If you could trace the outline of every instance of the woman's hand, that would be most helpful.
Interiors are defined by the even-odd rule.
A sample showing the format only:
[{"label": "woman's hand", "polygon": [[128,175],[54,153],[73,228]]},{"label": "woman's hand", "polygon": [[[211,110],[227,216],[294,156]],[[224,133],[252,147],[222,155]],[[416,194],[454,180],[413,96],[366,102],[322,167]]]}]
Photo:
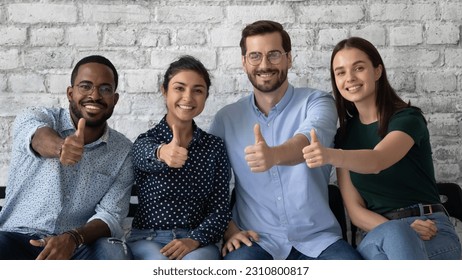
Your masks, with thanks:
[{"label": "woman's hand", "polygon": [[183,238],[181,239],[175,239],[170,242],[161,249],[160,252],[171,260],[180,260],[186,255],[192,251],[198,248],[200,244],[199,242],[190,238]]}]

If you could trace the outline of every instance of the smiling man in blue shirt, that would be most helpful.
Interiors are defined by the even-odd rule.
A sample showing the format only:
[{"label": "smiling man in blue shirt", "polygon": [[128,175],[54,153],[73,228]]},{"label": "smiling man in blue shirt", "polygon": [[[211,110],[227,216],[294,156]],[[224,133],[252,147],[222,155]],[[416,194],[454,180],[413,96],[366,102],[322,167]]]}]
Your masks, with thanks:
[{"label": "smiling man in blue shirt", "polygon": [[328,202],[328,186],[331,167],[327,166],[310,170],[304,162],[302,150],[310,141],[310,129],[315,130],[319,140],[323,145],[331,147],[336,130],[337,117],[333,97],[327,93],[309,88],[295,88],[287,81],[287,73],[292,64],[292,58],[290,37],[280,24],[272,21],[257,21],[247,26],[242,32],[241,46],[243,67],[254,89],[252,93],[233,104],[226,106],[218,112],[212,124],[210,132],[220,137],[224,140],[235,178],[236,202],[233,209],[233,218],[225,234],[225,242],[222,252],[225,259],[361,259],[360,255],[346,242],[342,239],[340,227],[330,209]]},{"label": "smiling man in blue shirt", "polygon": [[90,56],[78,61],[71,75],[71,85],[67,89],[69,108],[48,108],[42,107],[28,108],[16,118],[13,128],[13,140],[12,155],[5,204],[0,213],[0,259],[125,259],[131,257],[123,243],[113,237],[122,237],[121,220],[127,216],[131,189],[134,180],[130,152],[132,144],[125,136],[109,127],[106,122],[111,116],[119,96],[116,92],[118,79],[117,72],[110,60],[100,56]]}]

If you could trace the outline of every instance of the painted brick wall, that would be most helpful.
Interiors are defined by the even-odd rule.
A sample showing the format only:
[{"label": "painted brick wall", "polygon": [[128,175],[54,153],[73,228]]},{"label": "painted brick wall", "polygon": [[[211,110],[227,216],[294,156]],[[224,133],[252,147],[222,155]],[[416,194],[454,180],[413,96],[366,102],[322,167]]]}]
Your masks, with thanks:
[{"label": "painted brick wall", "polygon": [[159,120],[166,111],[159,90],[163,72],[171,61],[181,54],[191,54],[202,60],[212,73],[213,77],[211,93],[204,112],[196,120],[201,127],[207,129],[215,112],[220,108],[246,94],[251,87],[240,66],[240,50],[238,46],[241,31],[245,24],[261,19],[270,19],[282,22],[292,36],[294,64],[289,76],[291,83],[297,86],[311,86],[330,91],[328,66],[331,50],[338,41],[349,36],[362,36],[376,44],[383,56],[393,84],[402,97],[423,109],[428,119],[434,153],[434,161],[438,181],[452,181],[462,184],[462,138],[462,45],[461,40],[462,18],[462,2],[458,0],[415,0],[405,1],[393,0],[361,1],[357,0],[309,1],[290,0],[286,1],[157,0],[149,1],[118,0],[114,1],[2,0],[0,4],[0,185],[5,185],[11,148],[11,126],[15,116],[23,108],[30,105],[67,106],[65,91],[73,65],[82,57],[91,54],[103,54],[114,62],[120,73],[120,100],[110,124],[133,140]]}]

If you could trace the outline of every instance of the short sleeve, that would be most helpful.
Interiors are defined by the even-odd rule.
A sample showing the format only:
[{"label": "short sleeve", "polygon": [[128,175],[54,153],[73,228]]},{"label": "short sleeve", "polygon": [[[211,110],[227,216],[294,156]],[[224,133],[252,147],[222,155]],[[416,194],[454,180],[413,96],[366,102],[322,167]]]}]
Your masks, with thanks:
[{"label": "short sleeve", "polygon": [[424,118],[421,112],[416,109],[412,108],[408,108],[398,112],[394,114],[390,120],[388,128],[388,132],[395,131],[401,131],[409,135],[413,139],[416,144],[420,144],[424,138],[428,137],[428,129]]}]

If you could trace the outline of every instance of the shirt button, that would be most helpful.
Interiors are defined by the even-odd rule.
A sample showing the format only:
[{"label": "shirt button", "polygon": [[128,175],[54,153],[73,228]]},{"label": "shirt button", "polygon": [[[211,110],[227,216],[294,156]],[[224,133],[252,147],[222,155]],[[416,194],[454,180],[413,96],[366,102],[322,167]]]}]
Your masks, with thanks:
[{"label": "shirt button", "polygon": [[283,197],[278,196],[277,199],[278,200],[280,201],[282,198]]},{"label": "shirt button", "polygon": [[267,127],[270,127],[271,124],[269,123],[268,122]]}]

